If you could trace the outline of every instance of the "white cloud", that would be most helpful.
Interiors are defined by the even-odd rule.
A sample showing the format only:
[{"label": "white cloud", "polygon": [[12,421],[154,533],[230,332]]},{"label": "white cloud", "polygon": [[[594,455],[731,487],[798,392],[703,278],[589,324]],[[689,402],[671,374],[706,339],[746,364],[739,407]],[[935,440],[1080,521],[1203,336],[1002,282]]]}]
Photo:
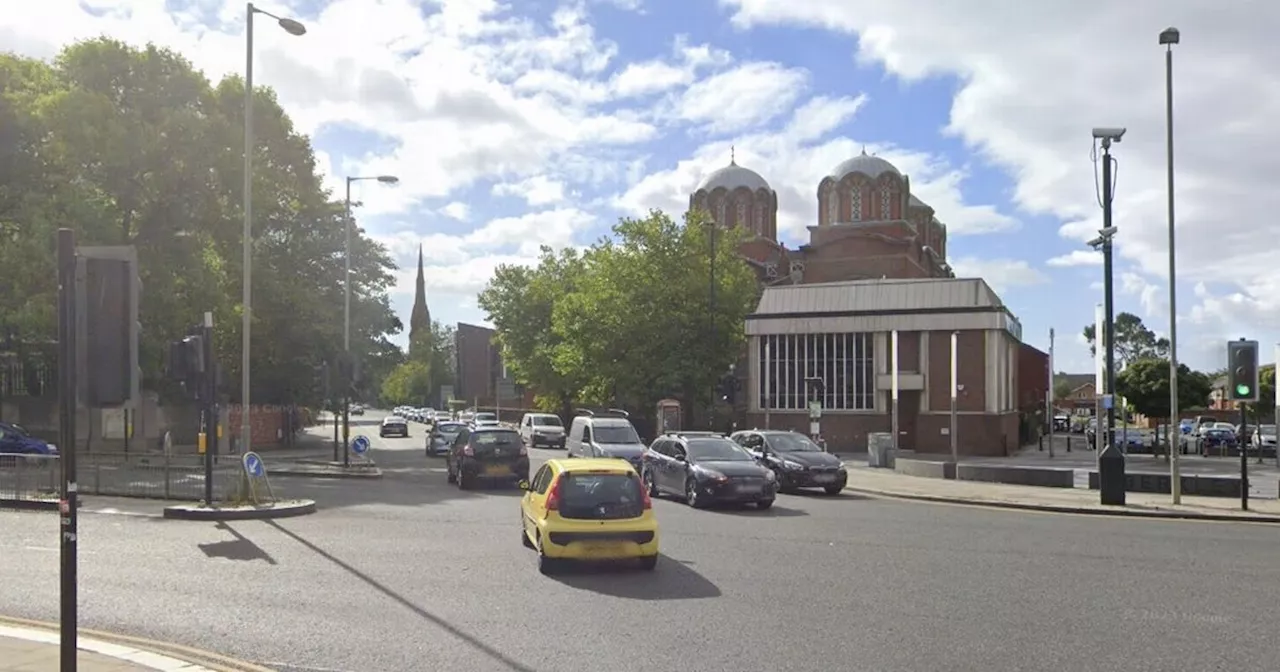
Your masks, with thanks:
[{"label": "white cloud", "polygon": [[1280,221],[1266,215],[1280,209],[1280,194],[1271,182],[1280,169],[1280,140],[1273,123],[1280,114],[1280,98],[1265,92],[1280,90],[1280,75],[1274,68],[1280,49],[1270,28],[1280,21],[1280,5],[1251,3],[1205,3],[1194,0],[1138,0],[1117,4],[1043,0],[1015,13],[994,0],[960,3],[931,0],[905,4],[855,0],[723,0],[738,27],[779,24],[817,26],[857,36],[858,57],[907,80],[950,74],[961,81],[951,109],[949,130],[1016,177],[1014,198],[1026,211],[1062,219],[1062,236],[1083,242],[1101,228],[1093,165],[1089,159],[1091,126],[1127,126],[1125,141],[1112,149],[1119,163],[1115,211],[1118,255],[1141,274],[1162,280],[1167,274],[1164,53],[1156,37],[1168,25],[1182,26],[1186,39],[1175,48],[1176,182],[1179,278],[1205,284],[1190,315],[1211,333],[1243,331],[1280,335],[1280,276],[1269,241],[1280,239]]},{"label": "white cloud", "polygon": [[960,257],[950,261],[957,277],[980,277],[999,294],[1016,287],[1031,286],[1045,283],[1049,280],[1044,274],[1029,265],[1026,261],[1009,259],[983,259],[972,257]]},{"label": "white cloud", "polygon": [[756,62],[744,64],[696,83],[687,88],[677,104],[677,113],[682,119],[703,124],[710,132],[723,133],[748,130],[765,123],[790,110],[806,86],[808,79],[807,71],[775,63]]},{"label": "white cloud", "polygon": [[463,202],[455,201],[447,204],[440,209],[441,214],[456,220],[464,222],[470,220],[471,209],[469,205]]},{"label": "white cloud", "polygon": [[1045,262],[1047,265],[1056,267],[1094,266],[1103,264],[1103,259],[1101,253],[1087,250],[1074,250],[1066,254],[1051,258]]},{"label": "white cloud", "polygon": [[492,193],[498,196],[515,196],[523,199],[531,206],[543,206],[563,202],[566,198],[565,185],[558,180],[550,179],[543,175],[536,175],[519,182],[513,183],[500,183],[493,186]]}]

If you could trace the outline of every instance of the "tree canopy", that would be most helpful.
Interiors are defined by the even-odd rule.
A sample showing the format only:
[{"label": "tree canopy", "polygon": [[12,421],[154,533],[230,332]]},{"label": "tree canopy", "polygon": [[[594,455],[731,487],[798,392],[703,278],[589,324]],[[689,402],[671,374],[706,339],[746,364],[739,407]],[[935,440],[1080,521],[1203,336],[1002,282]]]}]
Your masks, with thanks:
[{"label": "tree canopy", "polygon": [[[1152,418],[1168,418],[1171,412],[1170,403],[1170,392],[1169,359],[1143,358],[1131,362],[1116,376],[1116,390],[1137,412]],[[1193,371],[1180,363],[1178,370],[1178,403],[1181,410],[1207,407],[1212,385],[1211,379],[1204,373]]]},{"label": "tree canopy", "polygon": [[[234,402],[239,396],[242,290],[243,81],[232,77],[213,85],[178,54],[153,46],[137,49],[104,37],[68,46],[52,63],[0,54],[0,266],[5,269],[0,294],[0,325],[16,330],[22,342],[45,343],[56,334],[54,246],[57,227],[74,228],[80,245],[134,245],[138,251],[141,280],[141,351],[144,386],[162,390],[165,344],[179,336],[207,310],[215,313],[216,351],[224,370],[225,392]],[[342,345],[343,209],[322,186],[308,138],[297,133],[271,91],[262,88],[253,95],[256,143],[253,180],[252,395],[257,403],[313,403],[321,396],[314,366],[335,356]],[[388,336],[403,328],[387,301],[394,266],[384,247],[358,234],[352,248],[352,349],[379,362],[391,356]],[[380,364],[369,368],[384,375],[390,368]]]},{"label": "tree canopy", "polygon": [[[621,220],[613,229],[614,237],[602,239],[585,251],[544,249],[537,266],[502,266],[479,297],[479,304],[496,327],[505,362],[517,380],[538,392],[540,405],[567,413],[570,404],[621,404],[646,409],[663,396],[681,398],[694,413],[710,404],[712,386],[740,357],[745,337],[742,323],[760,295],[755,273],[738,254],[742,232],[713,228],[705,213],[690,212],[681,223],[655,210],[646,218]],[[710,294],[714,266],[714,304]],[[712,260],[712,234],[716,235]]]},{"label": "tree canopy", "polygon": [[[1147,358],[1168,358],[1170,344],[1167,338],[1161,338],[1145,326],[1141,318],[1131,313],[1122,312],[1114,316],[1114,346],[1117,363],[1128,363]],[[1096,326],[1091,324],[1084,327],[1082,332],[1089,345],[1091,354],[1096,354],[1097,343]]]}]

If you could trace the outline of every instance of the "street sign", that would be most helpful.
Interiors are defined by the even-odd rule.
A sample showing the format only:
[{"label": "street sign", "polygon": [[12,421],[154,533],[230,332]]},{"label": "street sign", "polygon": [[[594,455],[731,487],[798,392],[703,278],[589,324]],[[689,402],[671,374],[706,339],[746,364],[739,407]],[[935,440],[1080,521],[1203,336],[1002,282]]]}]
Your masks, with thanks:
[{"label": "street sign", "polygon": [[265,467],[263,462],[259,455],[254,452],[247,452],[242,459],[246,475],[251,478],[261,478],[265,473]]},{"label": "street sign", "polygon": [[507,379],[503,379],[498,381],[496,388],[496,393],[499,400],[509,400],[516,399],[518,395],[516,394],[514,381]]},{"label": "street sign", "polygon": [[275,499],[268,479],[264,461],[256,452],[246,452],[242,457],[243,473],[241,491],[242,497],[256,506],[274,503]]},{"label": "street sign", "polygon": [[370,449],[370,440],[365,436],[361,435],[354,438],[351,445],[351,448],[354,453],[358,455],[363,455]]}]

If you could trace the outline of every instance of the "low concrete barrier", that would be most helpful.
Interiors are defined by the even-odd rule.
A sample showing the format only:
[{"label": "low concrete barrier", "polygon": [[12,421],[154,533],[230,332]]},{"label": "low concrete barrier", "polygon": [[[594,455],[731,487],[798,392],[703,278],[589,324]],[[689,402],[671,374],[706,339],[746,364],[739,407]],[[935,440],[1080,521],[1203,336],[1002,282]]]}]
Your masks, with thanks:
[{"label": "low concrete barrier", "polygon": [[[1223,476],[1193,475],[1181,476],[1181,493],[1190,496],[1219,497],[1239,498],[1241,494],[1241,483],[1239,477]],[[1125,473],[1126,491],[1131,492],[1165,494],[1171,493],[1171,477],[1166,474],[1144,473]],[[1089,488],[1097,490],[1099,479],[1097,472],[1089,472]]]},{"label": "low concrete barrier", "polygon": [[959,464],[956,470],[956,479],[961,480],[1043,487],[1074,488],[1074,470],[1058,468],[1045,468],[993,465]]},{"label": "low concrete barrier", "polygon": [[893,468],[898,473],[918,477],[944,479],[955,479],[955,463],[931,460],[905,459],[901,457],[896,457]]}]

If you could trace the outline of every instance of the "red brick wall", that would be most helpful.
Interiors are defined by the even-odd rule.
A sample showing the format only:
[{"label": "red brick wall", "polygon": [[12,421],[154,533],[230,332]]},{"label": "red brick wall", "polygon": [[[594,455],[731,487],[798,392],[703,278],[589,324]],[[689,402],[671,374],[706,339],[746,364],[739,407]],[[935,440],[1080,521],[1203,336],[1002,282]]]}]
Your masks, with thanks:
[{"label": "red brick wall", "polygon": [[1037,407],[1043,403],[1049,390],[1048,355],[1034,347],[1024,343],[1020,345],[1018,356],[1017,401],[1018,408],[1026,410]]},{"label": "red brick wall", "polygon": [[[278,406],[261,406],[253,405],[250,412],[251,442],[254,449],[262,447],[278,445],[281,441],[280,433],[284,427],[284,414],[288,410]],[[239,436],[242,419],[242,406],[234,405],[228,409],[228,425],[224,430],[228,436]]]}]

